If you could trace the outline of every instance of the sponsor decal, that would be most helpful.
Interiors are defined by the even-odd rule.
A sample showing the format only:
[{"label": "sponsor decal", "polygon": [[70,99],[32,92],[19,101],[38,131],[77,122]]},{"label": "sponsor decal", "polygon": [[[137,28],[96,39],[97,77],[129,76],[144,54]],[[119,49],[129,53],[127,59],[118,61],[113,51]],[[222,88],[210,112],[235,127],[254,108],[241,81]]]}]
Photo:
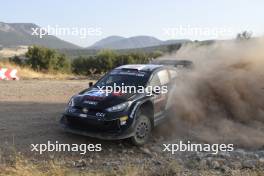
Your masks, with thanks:
[{"label": "sponsor decal", "polygon": [[83,103],[91,105],[97,105],[99,103],[95,101],[86,100],[84,101],[83,102]]},{"label": "sponsor decal", "polygon": [[89,109],[85,108],[82,109],[83,113],[88,113],[89,111]]},{"label": "sponsor decal", "polygon": [[104,117],[105,115],[105,113],[97,112],[96,115],[98,117]]},{"label": "sponsor decal", "polygon": [[125,93],[121,93],[123,92],[121,91],[117,92],[112,92],[112,95],[115,96],[121,96]]},{"label": "sponsor decal", "polygon": [[134,76],[143,77],[145,76],[145,73],[141,72],[120,72],[117,74],[124,75],[130,75]]},{"label": "sponsor decal", "polygon": [[74,113],[76,110],[77,109],[71,108],[68,110],[70,113]]},{"label": "sponsor decal", "polygon": [[87,118],[87,114],[79,114],[79,116],[83,118]]},{"label": "sponsor decal", "polygon": [[96,88],[96,90],[92,90],[85,93],[84,95],[91,97],[98,97],[102,98],[106,97],[106,91],[101,90],[103,91],[100,90],[99,92]]},{"label": "sponsor decal", "polygon": [[135,113],[137,108],[140,103],[141,102],[137,102],[131,112],[130,116],[128,117],[133,118],[134,118]]}]

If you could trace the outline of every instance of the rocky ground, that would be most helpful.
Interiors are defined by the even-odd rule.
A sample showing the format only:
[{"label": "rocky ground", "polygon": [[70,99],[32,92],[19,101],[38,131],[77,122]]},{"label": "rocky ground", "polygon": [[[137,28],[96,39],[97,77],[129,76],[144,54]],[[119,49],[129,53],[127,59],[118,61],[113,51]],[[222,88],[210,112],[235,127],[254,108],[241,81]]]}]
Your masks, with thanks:
[{"label": "rocky ground", "polygon": [[[206,152],[177,152],[173,154],[163,151],[163,143],[178,143],[180,139],[184,141],[189,140],[198,143],[201,141],[194,141],[168,129],[171,124],[165,123],[154,131],[153,137],[149,143],[143,147],[136,147],[131,145],[128,140],[108,141],[100,140],[66,133],[59,127],[58,122],[66,104],[71,95],[87,87],[88,81],[83,80],[61,81],[54,81],[26,80],[28,81],[0,82],[0,150],[0,165],[6,166],[12,165],[18,156],[35,164],[44,165],[51,161],[58,165],[64,166],[79,173],[92,173],[103,172],[103,175],[111,175],[111,173],[122,175],[264,175],[264,148],[255,149],[253,150],[236,146],[234,152],[220,152],[216,155]],[[85,155],[81,155],[76,152],[55,152],[40,154],[35,152],[31,152],[30,144],[45,143],[48,141],[73,144],[102,144],[102,152],[90,152]]]}]

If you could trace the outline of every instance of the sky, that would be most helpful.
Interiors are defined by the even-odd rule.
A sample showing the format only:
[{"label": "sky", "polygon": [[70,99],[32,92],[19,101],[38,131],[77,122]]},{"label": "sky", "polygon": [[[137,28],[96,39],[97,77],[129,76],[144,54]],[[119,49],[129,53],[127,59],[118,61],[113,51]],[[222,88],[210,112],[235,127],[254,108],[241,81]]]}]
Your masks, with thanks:
[{"label": "sky", "polygon": [[48,28],[67,29],[71,33],[64,34],[59,32],[55,33],[59,38],[76,44],[82,46],[88,46],[105,37],[113,35],[128,37],[139,35],[144,35],[153,36],[163,40],[187,38],[193,40],[222,39],[234,38],[238,32],[245,30],[251,31],[254,36],[264,35],[264,1],[260,0],[184,0],[108,0],[77,0],[73,1],[61,0],[47,0],[43,1],[29,0],[9,0],[1,2],[0,13],[0,21],[10,23],[34,23],[42,27]]}]

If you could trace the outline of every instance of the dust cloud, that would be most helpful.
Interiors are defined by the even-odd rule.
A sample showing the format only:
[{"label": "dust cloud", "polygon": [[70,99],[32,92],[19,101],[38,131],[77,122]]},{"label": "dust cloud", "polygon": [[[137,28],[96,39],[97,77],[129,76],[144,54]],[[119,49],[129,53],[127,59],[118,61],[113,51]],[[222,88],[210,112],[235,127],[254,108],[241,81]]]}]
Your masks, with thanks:
[{"label": "dust cloud", "polygon": [[187,138],[192,138],[203,142],[216,143],[232,143],[235,147],[256,148],[264,148],[264,39],[252,39],[247,41],[220,41],[212,44],[204,45],[197,43],[187,44],[174,54],[163,58],[184,59],[193,61],[194,65],[193,70],[181,72],[177,81],[173,99],[174,110],[173,114],[175,121],[175,134],[181,134]]}]

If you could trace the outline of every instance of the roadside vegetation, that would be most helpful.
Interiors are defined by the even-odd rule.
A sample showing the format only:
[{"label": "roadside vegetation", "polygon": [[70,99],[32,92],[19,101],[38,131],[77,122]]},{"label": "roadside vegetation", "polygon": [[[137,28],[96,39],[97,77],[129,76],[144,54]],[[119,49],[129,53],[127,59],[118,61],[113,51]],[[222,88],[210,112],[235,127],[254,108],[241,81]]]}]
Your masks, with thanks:
[{"label": "roadside vegetation", "polygon": [[153,170],[143,164],[144,165],[138,166],[134,166],[129,164],[116,168],[97,169],[97,170],[85,168],[86,167],[75,167],[73,163],[73,165],[65,164],[63,159],[52,159],[39,162],[35,162],[27,160],[20,155],[16,155],[15,158],[8,163],[2,164],[0,162],[0,176],[56,176],[79,176],[77,175],[86,176],[148,176],[173,176],[171,175],[179,176],[184,175],[189,176],[193,175],[212,176],[220,176],[224,175],[237,176],[262,176],[264,173],[263,169],[257,169],[249,170],[251,169],[237,170],[233,170],[228,173],[224,173],[220,170],[208,169],[201,169],[198,167],[190,169],[187,168],[175,161],[173,161],[166,165]]},{"label": "roadside vegetation", "polygon": [[[11,57],[7,59],[1,59],[2,64],[0,66],[3,65],[3,60],[5,60],[5,64],[9,63],[8,64],[13,67],[18,68],[19,72],[22,77],[27,77],[31,78],[36,76],[41,78],[46,77],[52,78],[51,75],[57,75],[54,77],[58,78],[58,74],[63,77],[71,75],[87,76],[96,75],[101,75],[118,66],[126,64],[144,64],[149,62],[150,60],[155,59],[166,54],[170,54],[176,51],[181,48],[182,44],[175,45],[167,45],[162,48],[153,48],[150,50],[141,50],[137,49],[124,52],[116,50],[111,50],[105,49],[95,52],[91,55],[85,55],[85,52],[80,52],[75,53],[76,57],[72,58],[70,52],[66,54],[61,50],[57,50],[43,47],[39,46],[35,46],[29,47],[27,52],[24,55]],[[236,35],[236,41],[246,41],[252,38],[252,32],[244,31]],[[207,41],[195,41],[192,43],[199,46],[202,45],[209,45],[217,41],[215,40],[211,40]]]},{"label": "roadside vegetation", "polygon": [[31,46],[28,50],[25,56],[15,56],[8,59],[11,64],[16,65],[23,68],[28,68],[35,71],[35,72],[47,74],[68,74],[83,75],[87,76],[95,74],[102,74],[118,66],[126,64],[141,64],[149,62],[149,60],[154,59],[162,55],[163,54],[159,52],[147,53],[131,53],[123,54],[117,53],[112,50],[102,50],[95,55],[91,56],[80,56],[74,59],[70,59],[64,54],[62,54],[56,50],[38,46]]},{"label": "roadside vegetation", "polygon": [[77,58],[72,61],[72,72],[76,74],[87,75],[104,73],[118,66],[126,64],[142,64],[147,63],[152,59],[154,59],[162,55],[159,53],[147,53],[149,54],[143,53],[135,53],[123,54],[119,54],[114,51],[110,50],[102,50],[94,56],[90,56],[86,57],[81,56]]},{"label": "roadside vegetation", "polygon": [[17,69],[18,73],[18,77],[24,79],[59,79],[69,79],[74,77],[75,76],[69,73],[59,73],[61,72],[54,73],[42,72],[38,72],[34,70],[28,66],[24,66],[18,65],[14,63],[7,60],[1,60],[0,63],[0,68],[8,68]]}]

